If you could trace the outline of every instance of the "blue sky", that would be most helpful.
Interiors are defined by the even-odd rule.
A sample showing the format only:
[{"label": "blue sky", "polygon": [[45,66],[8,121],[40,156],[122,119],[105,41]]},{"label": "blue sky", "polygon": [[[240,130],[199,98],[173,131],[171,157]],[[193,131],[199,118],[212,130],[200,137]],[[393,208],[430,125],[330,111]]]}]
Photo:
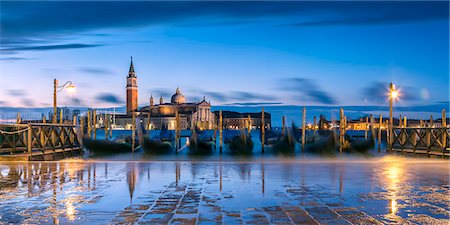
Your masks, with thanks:
[{"label": "blue sky", "polygon": [[59,106],[113,107],[125,105],[125,80],[132,55],[138,79],[140,106],[147,104],[151,93],[157,100],[161,94],[167,101],[178,85],[188,100],[195,101],[205,96],[215,105],[275,105],[279,104],[292,105],[345,106],[349,105],[366,106],[387,104],[385,93],[389,82],[396,83],[402,94],[398,105],[403,106],[435,104],[449,101],[449,2],[369,2],[365,1],[339,2],[160,2],[144,1],[138,2],[102,1],[63,2],[55,1],[12,2],[1,1],[0,100],[0,107],[49,107],[52,103],[52,83],[54,78],[64,81],[73,81],[78,88],[75,94],[59,93]]}]

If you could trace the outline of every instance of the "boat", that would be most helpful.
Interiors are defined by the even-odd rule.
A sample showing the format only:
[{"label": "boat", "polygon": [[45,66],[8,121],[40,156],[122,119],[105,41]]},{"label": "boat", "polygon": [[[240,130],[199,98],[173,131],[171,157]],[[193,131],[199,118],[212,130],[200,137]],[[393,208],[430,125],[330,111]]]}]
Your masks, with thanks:
[{"label": "boat", "polygon": [[252,154],[254,145],[251,135],[244,131],[232,132],[230,131],[225,134],[224,141],[224,143],[228,146],[228,150],[229,150],[231,154],[238,155],[248,155]]},{"label": "boat", "polygon": [[[83,138],[83,142],[84,148],[88,149],[88,150],[96,155],[99,155],[114,154],[132,152],[133,148],[132,147],[132,143],[131,136],[129,135],[122,135],[113,140],[95,140],[88,138]],[[136,139],[134,148],[138,148],[138,142]]]},{"label": "boat", "polygon": [[[265,132],[265,137],[264,144],[270,147],[274,150],[274,153],[278,153],[289,154],[294,153],[295,149],[295,140],[292,134],[292,130],[290,129],[286,129],[288,134],[284,135],[281,133],[274,130],[270,130],[266,129]],[[262,140],[261,133],[260,135],[260,140]]]},{"label": "boat", "polygon": [[160,132],[156,137],[151,138],[145,137],[144,139],[143,148],[145,153],[154,154],[161,154],[168,153],[173,150],[173,148],[175,140],[173,133],[168,130],[167,127],[163,127]]},{"label": "boat", "polygon": [[315,154],[336,154],[336,142],[334,136],[333,131],[325,130],[319,130],[314,134],[307,138],[306,137],[304,151],[307,152]]},{"label": "boat", "polygon": [[367,138],[366,140],[365,135],[351,135],[345,134],[345,139],[348,143],[348,144],[345,149],[355,152],[364,153],[368,152],[369,150],[374,148],[375,141],[374,140],[373,136],[369,133],[367,134]]},{"label": "boat", "polygon": [[189,149],[191,154],[196,154],[200,155],[211,154],[213,150],[214,142],[213,137],[205,132],[197,129],[192,130],[192,133],[189,139],[188,147]]}]

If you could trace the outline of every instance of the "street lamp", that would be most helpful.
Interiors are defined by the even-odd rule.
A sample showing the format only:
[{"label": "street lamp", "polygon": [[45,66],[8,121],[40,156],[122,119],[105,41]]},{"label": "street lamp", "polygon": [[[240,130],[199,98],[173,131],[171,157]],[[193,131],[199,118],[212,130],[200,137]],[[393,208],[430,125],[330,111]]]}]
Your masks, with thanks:
[{"label": "street lamp", "polygon": [[392,83],[390,83],[389,90],[389,135],[390,138],[389,143],[391,146],[393,139],[393,101],[399,96],[399,92],[395,89],[395,85]]},{"label": "street lamp", "polygon": [[57,92],[61,92],[65,87],[69,93],[74,93],[76,88],[74,84],[70,81],[68,81],[62,85],[60,86],[58,86],[58,80],[56,79],[54,79],[54,84],[53,103],[53,114],[52,123],[55,124],[57,123]]}]

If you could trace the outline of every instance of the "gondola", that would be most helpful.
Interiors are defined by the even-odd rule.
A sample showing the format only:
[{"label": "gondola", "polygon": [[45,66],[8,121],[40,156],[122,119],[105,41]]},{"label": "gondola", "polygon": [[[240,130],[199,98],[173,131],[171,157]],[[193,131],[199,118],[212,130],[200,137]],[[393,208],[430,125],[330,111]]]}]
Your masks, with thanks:
[{"label": "gondola", "polygon": [[193,129],[191,136],[189,138],[188,148],[190,154],[199,155],[204,155],[211,154],[213,150],[214,142],[213,137],[205,132],[197,129]]},{"label": "gondola", "polygon": [[[294,153],[295,149],[295,140],[293,136],[292,135],[292,130],[290,129],[286,129],[287,133],[288,134],[284,135],[282,133],[272,130],[265,129],[265,135],[264,144],[268,146],[276,153],[290,154]],[[260,140],[262,140],[261,133],[260,135]]]},{"label": "gondola", "polygon": [[150,154],[163,154],[171,152],[173,149],[174,144],[175,140],[173,133],[169,131],[166,127],[163,127],[163,129],[161,129],[160,134],[155,137],[151,138],[145,137],[144,139],[143,148],[145,153]]},{"label": "gondola", "polygon": [[234,155],[249,155],[253,153],[253,149],[254,145],[251,135],[244,131],[232,132],[228,131],[224,138],[224,142],[227,146],[230,153]]},{"label": "gondola", "polygon": [[[84,148],[88,149],[88,150],[96,155],[103,155],[112,154],[127,153],[132,151],[132,141],[130,136],[122,136],[113,140],[95,140],[88,138],[83,138],[83,142]],[[136,139],[135,144],[135,148],[138,147],[138,142]]]},{"label": "gondola", "polygon": [[360,153],[366,153],[371,149],[373,149],[375,142],[373,136],[369,133],[366,140],[365,136],[358,136],[354,135],[354,136],[347,135],[346,134],[345,139],[348,143],[347,148],[348,150]]}]

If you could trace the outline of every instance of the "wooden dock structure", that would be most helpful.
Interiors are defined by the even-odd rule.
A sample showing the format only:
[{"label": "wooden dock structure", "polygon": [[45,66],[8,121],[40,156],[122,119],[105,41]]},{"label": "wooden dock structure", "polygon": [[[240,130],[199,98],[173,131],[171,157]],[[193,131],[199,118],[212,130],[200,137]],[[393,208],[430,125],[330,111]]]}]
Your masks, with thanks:
[{"label": "wooden dock structure", "polygon": [[404,152],[411,153],[423,154],[450,157],[450,128],[444,127],[441,128],[425,127],[420,128],[416,127],[397,127],[392,130],[393,138],[392,136],[393,142],[389,145],[388,151]]},{"label": "wooden dock structure", "polygon": [[63,124],[33,123],[27,124],[0,124],[0,161],[9,161],[54,160],[78,155],[82,152],[81,143],[81,138],[78,134],[78,130],[76,126]]}]

